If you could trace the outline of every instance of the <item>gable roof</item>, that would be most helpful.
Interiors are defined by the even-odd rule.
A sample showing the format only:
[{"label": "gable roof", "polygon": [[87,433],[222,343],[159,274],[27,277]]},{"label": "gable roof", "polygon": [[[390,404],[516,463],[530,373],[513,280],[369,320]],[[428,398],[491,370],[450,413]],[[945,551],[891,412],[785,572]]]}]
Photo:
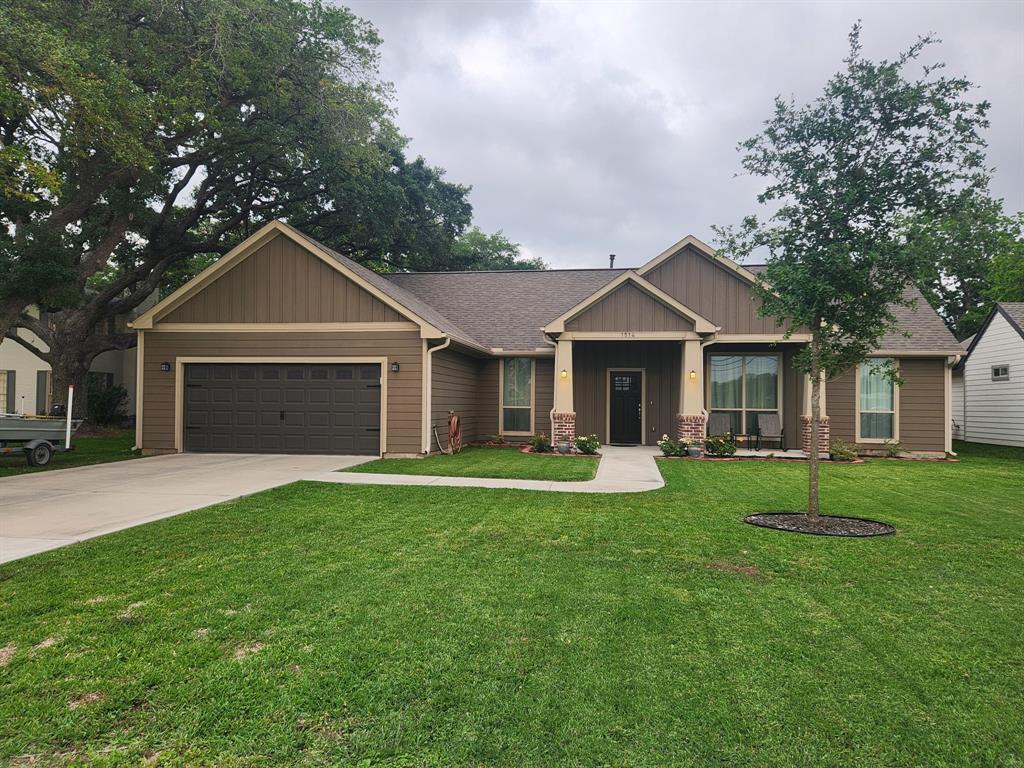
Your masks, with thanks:
[{"label": "gable roof", "polygon": [[542,331],[543,326],[626,272],[626,269],[574,269],[570,270],[524,270],[412,273],[389,273],[385,278],[419,299],[459,318],[459,324],[483,346],[505,350],[528,351],[551,348]]},{"label": "gable roof", "polygon": [[996,313],[1001,314],[1011,327],[1024,339],[1024,302],[997,302],[990,311],[980,329],[975,335],[964,340],[963,345],[968,349],[962,363],[968,357],[984,335]]},{"label": "gable roof", "polygon": [[653,270],[688,246],[692,247],[699,252],[711,259],[715,263],[738,276],[751,284],[757,281],[756,275],[744,265],[720,254],[713,248],[694,236],[688,235],[662,252],[657,256],[647,262],[636,270],[637,274],[644,275]]},{"label": "gable roof", "polygon": [[719,328],[705,318],[685,306],[653,284],[646,280],[634,270],[627,270],[595,292],[588,296],[544,326],[544,331],[548,333],[562,333],[565,329],[565,322],[578,315],[601,300],[626,283],[631,283],[674,312],[694,322],[694,330],[698,333],[713,333]]}]

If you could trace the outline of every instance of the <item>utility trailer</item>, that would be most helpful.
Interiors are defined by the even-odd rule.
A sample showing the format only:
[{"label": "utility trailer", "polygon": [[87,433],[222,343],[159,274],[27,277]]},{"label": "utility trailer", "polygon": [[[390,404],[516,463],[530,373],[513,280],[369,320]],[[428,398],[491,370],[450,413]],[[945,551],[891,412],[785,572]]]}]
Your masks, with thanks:
[{"label": "utility trailer", "polygon": [[48,465],[54,453],[72,450],[70,443],[70,434],[77,430],[83,420],[75,419],[70,421],[66,418],[0,414],[0,454],[7,454],[20,451],[24,452],[29,465],[40,467]]}]

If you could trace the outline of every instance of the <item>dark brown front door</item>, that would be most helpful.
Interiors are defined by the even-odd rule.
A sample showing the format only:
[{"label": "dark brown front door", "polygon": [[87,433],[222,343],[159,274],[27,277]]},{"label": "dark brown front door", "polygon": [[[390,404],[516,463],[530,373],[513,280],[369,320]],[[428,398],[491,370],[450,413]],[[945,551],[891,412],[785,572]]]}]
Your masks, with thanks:
[{"label": "dark brown front door", "polygon": [[381,372],[378,364],[233,364],[205,363],[185,365],[184,422],[184,449],[198,452],[360,454],[377,455],[380,451],[381,409]]},{"label": "dark brown front door", "polygon": [[611,371],[609,375],[609,442],[615,444],[637,444],[642,442],[642,371]]}]

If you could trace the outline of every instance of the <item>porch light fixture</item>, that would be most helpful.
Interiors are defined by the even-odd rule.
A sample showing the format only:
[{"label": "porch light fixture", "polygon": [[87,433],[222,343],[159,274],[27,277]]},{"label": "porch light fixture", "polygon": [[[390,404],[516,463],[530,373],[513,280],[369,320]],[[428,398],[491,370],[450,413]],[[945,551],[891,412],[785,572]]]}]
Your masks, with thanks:
[{"label": "porch light fixture", "polygon": [[171,369],[171,364],[168,362],[161,362],[160,366],[160,370],[163,372],[169,372]]},{"label": "porch light fixture", "polygon": [[696,380],[697,376],[696,371],[694,370],[690,370],[689,374],[689,378],[692,380]]},{"label": "porch light fixture", "polygon": [[390,371],[393,373],[398,373],[400,370],[400,364],[397,362],[392,362],[390,365]]},{"label": "porch light fixture", "polygon": [[566,369],[562,369],[560,373],[560,377],[563,379],[567,379],[568,375],[568,373]]}]

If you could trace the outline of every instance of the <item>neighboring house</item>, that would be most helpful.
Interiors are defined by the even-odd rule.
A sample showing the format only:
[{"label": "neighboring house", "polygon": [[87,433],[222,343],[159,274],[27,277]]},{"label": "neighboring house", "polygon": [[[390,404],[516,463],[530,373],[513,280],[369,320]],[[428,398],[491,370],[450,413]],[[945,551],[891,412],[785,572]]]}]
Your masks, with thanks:
[{"label": "neighboring house", "polygon": [[[48,414],[53,401],[50,365],[12,339],[2,339],[0,343],[0,412],[27,414]],[[109,386],[123,386],[127,392],[126,413],[130,415],[135,412],[135,379],[136,371],[135,349],[115,350],[102,353],[94,360],[89,375],[100,377]],[[41,349],[47,348],[36,335],[26,329],[18,329],[19,335]]]},{"label": "neighboring house", "polygon": [[967,441],[1024,447],[1024,302],[1002,302],[995,305],[977,334],[963,341],[968,353],[953,370],[953,408],[954,436]]},{"label": "neighboring house", "polygon": [[[797,330],[787,340],[771,319],[758,316],[753,273],[689,236],[639,268],[488,272],[376,274],[280,222],[271,223],[136,320],[140,354],[137,442],[146,451],[321,452],[418,455],[446,446],[448,412],[459,414],[466,442],[499,435],[516,442],[542,431],[558,442],[575,434],[596,434],[602,442],[653,445],[664,433],[691,439],[703,438],[708,412],[723,412],[738,433],[754,433],[759,413],[778,413],[790,447],[809,447],[809,385],[792,361],[809,336]],[[885,339],[876,357],[895,359],[903,384],[897,388],[870,364],[828,382],[823,402],[823,444],[838,437],[869,451],[898,440],[906,450],[939,455],[951,449],[951,369],[963,350],[923,298],[912,308],[895,308],[900,327]]]}]

